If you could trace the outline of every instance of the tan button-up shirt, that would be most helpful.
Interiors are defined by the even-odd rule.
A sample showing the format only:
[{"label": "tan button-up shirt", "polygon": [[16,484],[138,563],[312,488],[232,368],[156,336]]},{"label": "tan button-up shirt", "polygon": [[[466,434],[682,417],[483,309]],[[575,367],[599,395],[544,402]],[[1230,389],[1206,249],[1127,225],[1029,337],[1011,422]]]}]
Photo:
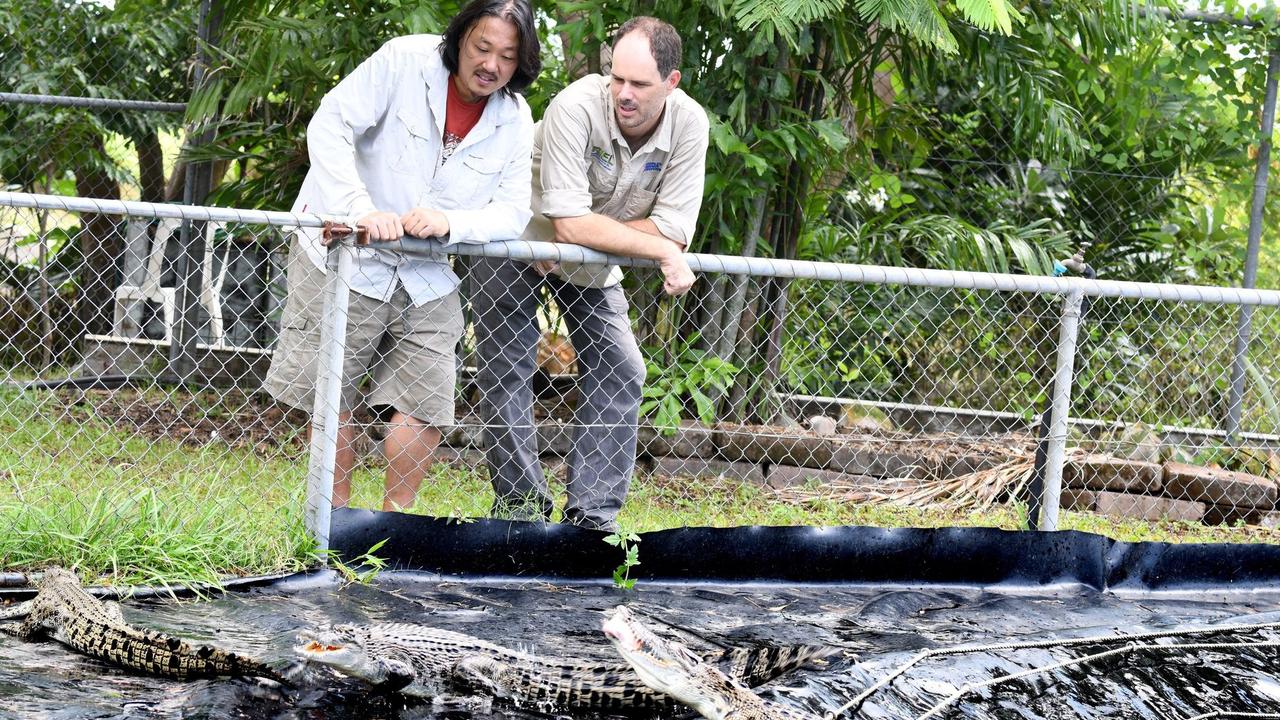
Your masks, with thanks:
[{"label": "tan button-up shirt", "polygon": [[[621,221],[649,218],[665,237],[686,247],[693,236],[703,194],[709,123],[704,109],[679,88],[669,95],[661,121],[645,144],[633,153],[617,125],[608,76],[589,75],[569,85],[553,99],[535,132],[532,160],[532,219],[521,239],[552,241],[555,234],[549,218],[582,216],[593,212]],[[605,287],[618,283],[623,275],[617,266],[602,267],[563,263],[557,273],[568,282],[585,287]]]}]

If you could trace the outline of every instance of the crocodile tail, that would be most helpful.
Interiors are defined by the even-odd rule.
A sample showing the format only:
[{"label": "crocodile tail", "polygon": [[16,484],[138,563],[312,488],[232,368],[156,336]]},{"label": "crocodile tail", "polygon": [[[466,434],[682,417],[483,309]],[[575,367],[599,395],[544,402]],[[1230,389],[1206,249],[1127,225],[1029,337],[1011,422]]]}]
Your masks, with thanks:
[{"label": "crocodile tail", "polygon": [[194,660],[190,664],[190,674],[194,676],[237,676],[265,678],[286,685],[292,684],[285,674],[255,659],[207,645],[203,645],[192,648],[188,646],[184,648]]},{"label": "crocodile tail", "polygon": [[232,669],[231,675],[266,678],[282,685],[294,686],[294,680],[300,672],[298,665],[285,667],[282,672],[258,660],[233,653],[225,652]]},{"label": "crocodile tail", "polygon": [[806,645],[788,645],[784,646],[763,646],[748,648],[732,648],[726,651],[717,662],[726,675],[750,687],[756,687],[796,669],[828,659],[839,653],[838,649],[826,646]]}]

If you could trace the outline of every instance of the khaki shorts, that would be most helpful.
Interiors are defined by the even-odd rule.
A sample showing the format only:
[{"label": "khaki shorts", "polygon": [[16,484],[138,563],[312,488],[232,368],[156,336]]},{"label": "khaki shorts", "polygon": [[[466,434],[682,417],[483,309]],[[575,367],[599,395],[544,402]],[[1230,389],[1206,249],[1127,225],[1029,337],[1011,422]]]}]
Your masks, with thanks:
[{"label": "khaki shorts", "polygon": [[[340,410],[345,412],[364,403],[372,407],[389,406],[435,428],[453,425],[457,376],[455,350],[464,328],[458,291],[415,307],[402,287],[398,287],[389,302],[350,293]],[[287,278],[289,291],[281,322],[281,331],[263,387],[280,402],[312,412],[319,358],[325,275],[295,243],[289,255]]]}]

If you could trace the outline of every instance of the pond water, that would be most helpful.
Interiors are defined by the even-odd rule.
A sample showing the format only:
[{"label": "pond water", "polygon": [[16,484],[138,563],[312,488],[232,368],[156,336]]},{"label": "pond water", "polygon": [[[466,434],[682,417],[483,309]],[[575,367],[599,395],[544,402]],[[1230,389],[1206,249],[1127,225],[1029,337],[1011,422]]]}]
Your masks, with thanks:
[{"label": "pond water", "polygon": [[[342,585],[332,573],[322,572],[257,589],[198,601],[134,601],[123,604],[128,621],[278,663],[290,663],[296,631],[336,622],[417,622],[466,633],[501,644],[548,654],[618,661],[599,630],[602,612],[624,601],[643,615],[664,620],[692,646],[829,643],[845,652],[826,668],[799,670],[759,690],[764,696],[819,717],[835,711],[927,649],[1038,643],[1047,646],[981,650],[925,658],[843,715],[851,718],[949,717],[956,718],[1132,718],[1168,720],[1213,712],[1280,713],[1280,631],[1267,627],[1145,640],[1138,644],[1167,646],[1112,654],[1087,663],[1073,660],[1123,646],[1123,641],[1071,646],[1069,639],[1232,625],[1280,623],[1280,592],[1254,592],[1121,595],[1068,585],[1032,593],[932,587],[642,584],[628,593],[605,584],[462,581],[411,573],[384,573],[371,585]],[[438,705],[380,693],[322,668],[309,667],[291,689],[240,678],[178,682],[127,673],[51,642],[29,643],[0,635],[0,718],[449,718],[453,720],[547,717],[517,708]],[[1024,671],[1020,679],[979,688],[945,703],[960,687]],[[1172,648],[1173,643],[1217,643],[1215,648]]]}]

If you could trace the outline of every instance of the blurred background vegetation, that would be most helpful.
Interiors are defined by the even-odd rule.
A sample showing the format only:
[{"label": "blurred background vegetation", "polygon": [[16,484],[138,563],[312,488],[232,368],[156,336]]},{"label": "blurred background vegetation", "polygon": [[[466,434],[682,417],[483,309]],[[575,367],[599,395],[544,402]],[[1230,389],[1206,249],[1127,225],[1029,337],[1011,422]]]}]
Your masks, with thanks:
[{"label": "blurred background vegetation", "polygon": [[[1088,242],[1088,260],[1104,278],[1233,286],[1241,282],[1267,58],[1276,36],[1273,9],[1247,16],[1238,3],[1217,4],[1210,15],[1162,2],[961,0],[536,0],[546,70],[527,95],[536,119],[559,89],[586,72],[598,72],[611,30],[633,14],[653,14],[674,23],[685,39],[684,89],[707,108],[713,123],[705,200],[693,251],[836,262],[1041,274]],[[228,0],[214,4],[207,84],[192,93],[198,6],[189,0],[122,0],[112,5],[64,0],[28,0],[0,6],[0,83],[6,91],[189,102],[186,117],[0,103],[0,181],[11,189],[162,202],[180,201],[187,162],[212,162],[215,187],[200,203],[287,210],[307,168],[305,126],[324,93],[389,37],[441,30],[460,3],[395,0]],[[707,276],[687,299],[665,300],[643,272],[630,278],[640,337],[652,354],[654,384],[697,371],[712,379],[706,392],[693,392],[687,412],[763,422],[778,420],[774,391],[1034,412],[1052,371],[1058,306],[1049,298]],[[1113,302],[1092,309],[1075,398],[1079,414],[1218,426],[1225,412],[1227,355],[1236,309]],[[63,298],[89,328],[109,305],[76,294],[118,270],[119,232],[84,219],[84,228],[29,228],[19,244],[41,234],[62,239],[50,247]],[[1280,367],[1265,346],[1251,360],[1251,386],[1269,388],[1280,376]],[[1274,233],[1266,232],[1258,285],[1276,288],[1280,270]],[[1249,405],[1254,429],[1276,430],[1280,418],[1262,401]],[[31,262],[8,252],[10,284],[29,288]],[[1259,335],[1276,331],[1274,313],[1259,313]],[[187,142],[197,129],[213,131],[209,145]],[[1277,211],[1274,191],[1266,200],[1269,218]]]}]

